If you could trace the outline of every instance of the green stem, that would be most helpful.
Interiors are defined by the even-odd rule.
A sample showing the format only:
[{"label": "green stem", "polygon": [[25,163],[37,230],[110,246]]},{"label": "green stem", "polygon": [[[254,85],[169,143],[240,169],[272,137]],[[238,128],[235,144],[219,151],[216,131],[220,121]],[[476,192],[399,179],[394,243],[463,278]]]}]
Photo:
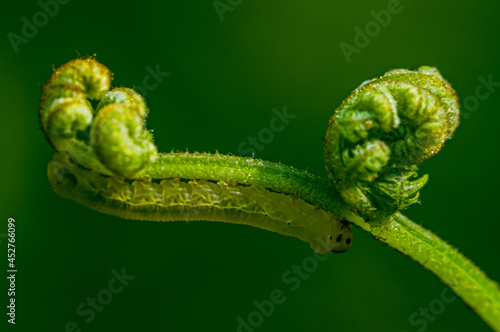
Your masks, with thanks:
[{"label": "green stem", "polygon": [[344,204],[340,194],[333,187],[328,180],[320,178],[310,173],[279,163],[271,162],[259,159],[220,154],[179,152],[161,153],[155,162],[147,166],[136,178],[142,178],[163,179],[167,178],[200,179],[214,181],[231,181],[243,185],[249,185],[262,186],[272,191],[291,195],[295,194],[312,204],[328,204],[327,209],[338,216],[345,216],[350,215],[348,206]]},{"label": "green stem", "polygon": [[431,232],[416,224],[398,212],[385,222],[375,225],[371,225],[370,233],[378,240],[386,243],[396,250],[410,257],[435,274],[469,305],[494,331],[500,331],[500,291],[497,283],[489,279],[483,271],[456,249]]},{"label": "green stem", "polygon": [[448,285],[480,316],[496,331],[500,331],[500,290],[497,284],[489,279],[482,271],[456,249],[431,232],[416,224],[398,212],[392,216],[378,221],[366,222],[358,216],[344,203],[335,187],[327,180],[286,165],[251,158],[205,153],[175,153],[160,154],[157,161],[151,165],[141,174],[145,177],[158,178],[180,177],[185,179],[230,180],[242,184],[263,186],[273,191],[289,194],[296,194],[301,198],[313,204],[320,204],[322,208],[348,220],[369,233],[376,239],[386,243],[394,249],[410,257],[432,272]]},{"label": "green stem", "polygon": [[324,179],[307,172],[279,163],[271,162],[259,159],[220,154],[179,152],[161,153],[155,162],[147,166],[136,178],[148,178],[157,179],[176,178],[234,182],[241,185],[248,185],[261,186],[275,192],[291,195],[295,195],[312,204],[319,205],[324,209],[331,212],[335,215],[348,220],[363,228],[369,227],[363,219],[356,215],[344,201],[335,187],[328,179]]}]

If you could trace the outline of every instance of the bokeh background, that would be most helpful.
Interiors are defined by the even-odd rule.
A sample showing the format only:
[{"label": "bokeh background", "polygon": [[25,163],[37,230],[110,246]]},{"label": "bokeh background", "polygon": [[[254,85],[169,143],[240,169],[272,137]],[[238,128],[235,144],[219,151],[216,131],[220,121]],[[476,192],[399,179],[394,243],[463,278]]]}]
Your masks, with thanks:
[{"label": "bokeh background", "polygon": [[[313,254],[307,243],[250,227],[216,223],[194,222],[159,223],[128,221],[96,212],[53,193],[45,171],[52,152],[38,125],[37,108],[42,86],[56,67],[81,55],[94,55],[115,73],[114,86],[141,86],[150,66],[170,74],[153,89],[147,90],[147,101],[150,108],[149,127],[153,129],[160,151],[181,150],[238,153],[239,144],[269,125],[273,107],[297,115],[256,157],[285,163],[326,177],[321,139],[332,112],[349,93],[362,82],[394,68],[415,68],[424,64],[437,66],[458,92],[468,117],[463,117],[454,137],[442,151],[420,168],[431,177],[422,194],[422,202],[405,213],[457,247],[496,280],[500,280],[498,202],[499,123],[500,87],[496,87],[474,107],[473,99],[482,77],[500,82],[499,3],[495,1],[401,1],[388,24],[347,61],[339,44],[354,45],[355,27],[362,29],[375,18],[370,11],[386,10],[391,1],[261,1],[221,0],[219,14],[212,1],[144,1],[134,2],[71,1],[59,5],[58,12],[39,27],[37,33],[13,48],[8,33],[23,36],[23,16],[29,21],[43,9],[35,0],[2,4],[0,60],[1,185],[0,267],[2,320],[0,330],[37,331],[64,331],[68,321],[74,321],[84,331],[237,331],[239,315],[246,319],[256,309],[252,301],[267,300],[274,289],[282,290],[287,299],[254,331],[489,331],[487,325],[458,299],[447,305],[427,326],[410,323],[411,315],[439,299],[445,286],[428,271],[356,228],[352,249],[325,261],[294,291],[281,280],[284,273]],[[17,221],[17,323],[14,328],[6,323],[7,218],[11,217]],[[78,305],[107,287],[113,276],[111,271],[124,269],[136,278],[87,324],[76,312]]]}]

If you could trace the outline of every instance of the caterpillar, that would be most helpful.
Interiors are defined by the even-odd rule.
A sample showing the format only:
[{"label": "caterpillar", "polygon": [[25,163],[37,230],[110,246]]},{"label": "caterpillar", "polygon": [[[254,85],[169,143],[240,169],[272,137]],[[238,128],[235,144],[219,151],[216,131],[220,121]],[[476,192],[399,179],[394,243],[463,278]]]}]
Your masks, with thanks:
[{"label": "caterpillar", "polygon": [[270,191],[261,186],[247,185],[240,185],[223,181],[214,182],[205,180],[159,179],[147,179],[128,181],[118,176],[106,176],[80,166],[72,161],[67,153],[56,153],[48,166],[48,178],[55,192],[62,196],[76,201],[94,210],[127,219],[157,221],[196,220],[217,221],[254,226],[281,234],[298,238],[309,243],[314,251],[324,254],[330,251],[337,253],[346,251],[352,244],[352,230],[348,222],[295,196]]},{"label": "caterpillar", "polygon": [[[280,164],[233,156],[173,152],[166,154],[158,153],[152,133],[146,129],[146,119],[149,112],[143,97],[135,91],[124,87],[111,89],[112,74],[106,67],[91,57],[72,60],[56,70],[43,88],[39,111],[39,119],[47,140],[56,151],[48,166],[48,177],[55,192],[62,196],[76,201],[94,210],[127,219],[158,221],[191,220],[218,221],[250,225],[301,239],[309,243],[312,249],[320,253],[345,251],[350,247],[352,240],[351,226],[345,219],[320,207],[315,201],[322,199],[312,188],[329,186],[308,174]],[[77,134],[86,130],[90,136],[88,141],[81,140]],[[328,208],[334,211],[341,208],[342,204],[334,204]],[[98,102],[95,110],[90,100]]]}]

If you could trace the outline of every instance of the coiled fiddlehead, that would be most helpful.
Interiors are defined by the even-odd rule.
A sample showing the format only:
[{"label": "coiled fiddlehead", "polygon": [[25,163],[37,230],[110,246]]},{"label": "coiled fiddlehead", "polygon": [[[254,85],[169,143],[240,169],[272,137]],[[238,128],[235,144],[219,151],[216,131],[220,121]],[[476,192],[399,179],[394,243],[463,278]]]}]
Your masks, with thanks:
[{"label": "coiled fiddlehead", "polygon": [[110,170],[116,174],[128,177],[132,177],[150,163],[154,162],[157,156],[157,149],[151,132],[145,130],[145,124],[148,111],[146,104],[141,95],[131,89],[125,88],[117,88],[110,91],[101,99],[97,108],[97,114],[90,129],[91,137],[90,142],[94,152],[100,161]]},{"label": "coiled fiddlehead", "polygon": [[[128,177],[133,176],[148,163],[154,161],[157,153],[156,147],[152,141],[152,134],[145,129],[145,121],[148,111],[144,100],[141,95],[131,89],[125,88],[117,88],[109,91],[112,79],[111,71],[93,58],[72,60],[55,71],[43,89],[39,111],[39,120],[47,139],[56,150],[69,153],[74,160],[85,167],[107,175],[116,174]],[[77,133],[88,130],[91,123],[90,132],[90,144],[77,138]],[[89,101],[100,101],[95,112]]]},{"label": "coiled fiddlehead", "polygon": [[436,154],[452,134],[458,124],[459,111],[456,93],[435,68],[429,67],[420,67],[416,72],[402,69],[390,71],[380,77],[364,83],[353,92],[335,112],[329,122],[325,140],[325,152],[327,171],[346,202],[361,216],[367,219],[372,219],[394,213],[418,201],[420,189],[427,183],[428,175],[417,178],[418,164]]}]

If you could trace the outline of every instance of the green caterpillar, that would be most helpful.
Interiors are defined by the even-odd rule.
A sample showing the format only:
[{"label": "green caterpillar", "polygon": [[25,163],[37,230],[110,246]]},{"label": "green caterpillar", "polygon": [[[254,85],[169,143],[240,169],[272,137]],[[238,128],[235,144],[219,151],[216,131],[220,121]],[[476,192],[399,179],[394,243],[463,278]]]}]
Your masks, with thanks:
[{"label": "green caterpillar", "polygon": [[[108,69],[93,58],[86,58],[71,61],[57,69],[44,87],[40,104],[39,119],[47,139],[57,151],[49,165],[48,173],[51,184],[57,193],[98,211],[129,219],[158,221],[195,220],[218,221],[245,224],[299,238],[309,243],[314,250],[320,253],[345,251],[351,246],[352,232],[350,224],[343,219],[314,205],[314,199],[307,201],[296,195],[303,193],[292,184],[294,178],[303,174],[289,167],[290,179],[275,177],[281,165],[239,157],[222,157],[218,155],[178,153],[159,154],[153,140],[152,133],[146,129],[146,119],[149,111],[142,96],[130,88],[110,88],[112,76]],[[90,139],[84,142],[76,136],[80,131],[88,131]],[[99,100],[95,111],[88,100]],[[272,177],[276,178],[274,184],[268,181]],[[131,185],[125,179],[132,180]]]},{"label": "green caterpillar", "polygon": [[309,243],[312,249],[319,253],[342,252],[350,247],[352,239],[352,231],[349,223],[295,196],[272,192],[261,186],[242,186],[234,183],[230,184],[223,181],[213,182],[205,180],[190,180],[186,182],[176,179],[153,180],[149,179],[137,180],[130,183],[117,176],[105,176],[79,166],[70,160],[69,155],[57,152],[48,165],[48,177],[55,192],[62,196],[76,201],[97,211],[127,219],[158,221],[195,220],[217,221],[249,225],[276,232],[283,235],[296,237]]}]

